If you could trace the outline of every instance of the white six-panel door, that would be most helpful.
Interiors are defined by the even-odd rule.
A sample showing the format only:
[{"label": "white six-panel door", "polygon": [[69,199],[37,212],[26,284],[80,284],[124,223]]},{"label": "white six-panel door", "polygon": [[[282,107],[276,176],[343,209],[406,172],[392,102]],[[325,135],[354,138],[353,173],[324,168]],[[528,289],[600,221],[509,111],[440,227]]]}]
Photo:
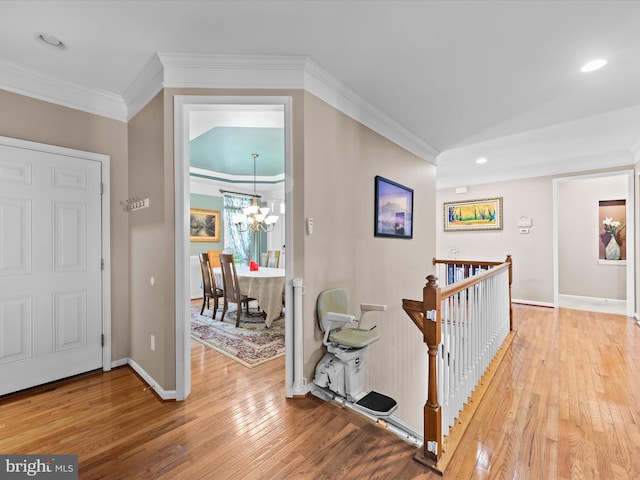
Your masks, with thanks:
[{"label": "white six-panel door", "polygon": [[101,200],[101,162],[5,145],[0,145],[0,395],[102,367]]}]

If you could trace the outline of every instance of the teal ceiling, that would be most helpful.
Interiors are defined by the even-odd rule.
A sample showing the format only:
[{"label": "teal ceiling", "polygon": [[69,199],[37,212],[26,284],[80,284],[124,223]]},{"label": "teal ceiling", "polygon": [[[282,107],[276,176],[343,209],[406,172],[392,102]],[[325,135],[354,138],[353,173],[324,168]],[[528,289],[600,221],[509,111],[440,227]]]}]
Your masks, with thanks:
[{"label": "teal ceiling", "polygon": [[253,162],[252,153],[258,153],[259,156],[256,161],[256,173],[257,177],[266,176],[275,176],[284,174],[284,128],[248,127],[215,127],[190,141],[190,166],[198,168],[231,175],[246,176],[253,176]]}]

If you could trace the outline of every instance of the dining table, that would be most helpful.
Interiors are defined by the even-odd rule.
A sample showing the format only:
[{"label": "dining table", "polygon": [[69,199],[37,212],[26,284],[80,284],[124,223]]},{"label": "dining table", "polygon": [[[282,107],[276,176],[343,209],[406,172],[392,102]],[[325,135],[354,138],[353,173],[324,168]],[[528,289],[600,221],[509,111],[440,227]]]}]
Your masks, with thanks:
[{"label": "dining table", "polygon": [[[241,293],[257,300],[261,310],[265,313],[265,324],[268,329],[276,319],[280,318],[282,313],[283,301],[283,295],[285,284],[285,270],[281,268],[275,268],[261,267],[257,270],[250,270],[249,265],[236,265],[236,271],[238,279],[238,285]],[[223,285],[221,268],[216,267],[212,269],[215,276],[216,285]]]}]

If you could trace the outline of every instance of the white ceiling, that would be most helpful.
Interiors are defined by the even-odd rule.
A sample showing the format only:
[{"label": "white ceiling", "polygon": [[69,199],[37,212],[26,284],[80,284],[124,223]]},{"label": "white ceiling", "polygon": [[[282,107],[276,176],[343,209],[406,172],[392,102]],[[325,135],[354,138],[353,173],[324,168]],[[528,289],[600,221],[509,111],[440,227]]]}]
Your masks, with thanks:
[{"label": "white ceiling", "polygon": [[207,108],[199,111],[191,111],[189,115],[189,139],[191,140],[215,127],[255,127],[284,128],[284,109],[282,105],[208,105]]},{"label": "white ceiling", "polygon": [[[79,88],[108,97],[122,98],[157,52],[242,55],[284,55],[307,56],[401,126],[442,154],[438,156],[438,185],[447,186],[513,172],[521,175],[526,171],[543,172],[540,162],[559,171],[629,163],[640,134],[640,1],[328,1],[47,1],[0,1],[0,89],[8,76],[27,72],[61,88]],[[38,44],[33,36],[40,31],[56,36],[69,45],[66,51],[57,51]],[[601,56],[610,62],[604,69],[586,75],[578,70],[584,62]],[[490,161],[478,172],[472,161],[481,153]],[[24,83],[20,93],[28,93],[29,85]]]}]

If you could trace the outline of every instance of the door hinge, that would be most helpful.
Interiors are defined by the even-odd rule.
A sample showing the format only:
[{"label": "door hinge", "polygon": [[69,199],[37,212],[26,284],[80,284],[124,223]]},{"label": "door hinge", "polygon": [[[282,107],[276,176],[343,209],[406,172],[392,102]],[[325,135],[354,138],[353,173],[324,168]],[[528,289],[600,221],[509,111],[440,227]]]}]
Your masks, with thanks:
[{"label": "door hinge", "polygon": [[100,194],[103,195],[104,193],[104,183],[101,182],[100,185]]},{"label": "door hinge", "polygon": [[104,270],[104,259],[101,259],[101,270]]},{"label": "door hinge", "polygon": [[105,341],[104,334],[102,334],[101,337],[101,346],[104,347]]}]

